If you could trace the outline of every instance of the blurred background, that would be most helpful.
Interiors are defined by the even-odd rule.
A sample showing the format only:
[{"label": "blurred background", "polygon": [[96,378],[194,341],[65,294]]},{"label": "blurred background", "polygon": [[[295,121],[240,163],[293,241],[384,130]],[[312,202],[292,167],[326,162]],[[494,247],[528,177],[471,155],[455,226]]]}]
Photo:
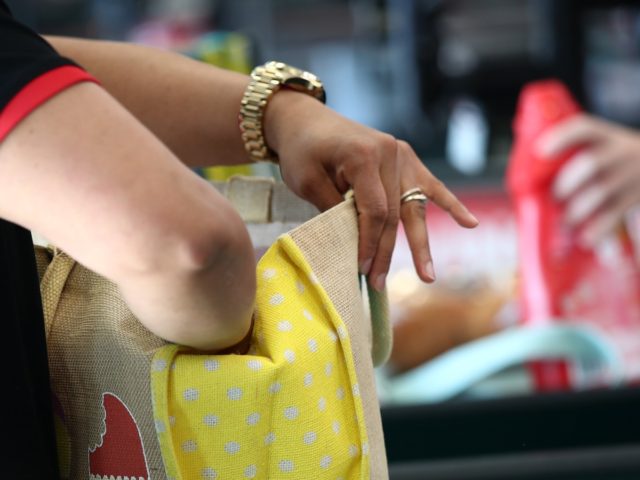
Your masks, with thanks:
[{"label": "blurred background", "polygon": [[[414,274],[409,251],[401,230],[388,284],[396,341],[390,364],[377,372],[392,478],[469,479],[640,479],[640,394],[637,388],[640,369],[640,325],[628,325],[623,344],[604,333],[555,330],[532,332],[524,329],[518,299],[518,231],[514,210],[503,183],[513,141],[511,126],[520,89],[529,81],[553,77],[563,81],[587,111],[631,127],[640,127],[640,1],[602,0],[9,0],[14,13],[42,33],[131,41],[177,51],[206,62],[247,73],[256,65],[274,58],[314,72],[325,82],[329,105],[346,116],[409,141],[425,164],[461,197],[482,222],[474,232],[462,231],[436,209],[429,210],[430,239],[438,282],[430,287],[420,284]],[[540,388],[530,370],[531,360],[572,361],[572,381],[556,388]],[[222,179],[232,174],[279,175],[271,165],[200,170],[207,179]],[[627,374],[613,375],[621,367]]]}]

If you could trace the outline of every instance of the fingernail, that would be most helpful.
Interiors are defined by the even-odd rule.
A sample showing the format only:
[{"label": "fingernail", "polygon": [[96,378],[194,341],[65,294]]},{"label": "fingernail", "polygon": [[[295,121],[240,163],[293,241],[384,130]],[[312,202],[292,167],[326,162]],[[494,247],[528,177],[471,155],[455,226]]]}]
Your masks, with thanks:
[{"label": "fingernail", "polygon": [[386,283],[386,274],[380,274],[375,280],[374,285],[373,283],[373,288],[379,292],[381,292],[384,290]]},{"label": "fingernail", "polygon": [[435,281],[435,273],[432,261],[431,260],[427,261],[427,262],[425,266],[425,270],[428,276],[433,281]]},{"label": "fingernail", "polygon": [[360,273],[366,276],[368,275],[372,265],[372,258],[369,258],[362,262],[360,266]]}]

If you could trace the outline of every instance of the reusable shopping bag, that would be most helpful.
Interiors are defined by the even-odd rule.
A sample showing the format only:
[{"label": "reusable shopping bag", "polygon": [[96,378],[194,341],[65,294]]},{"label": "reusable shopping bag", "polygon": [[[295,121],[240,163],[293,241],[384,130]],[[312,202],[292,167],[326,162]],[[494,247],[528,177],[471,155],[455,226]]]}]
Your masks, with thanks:
[{"label": "reusable shopping bag", "polygon": [[317,212],[282,186],[266,180],[235,178],[219,187],[244,217],[257,249],[263,249],[285,230],[259,260],[257,304],[250,351],[247,355],[208,355],[168,343],[147,331],[128,309],[115,285],[79,264],[54,247],[36,249],[40,273],[61,464],[63,478],[119,479],[332,478],[388,478],[373,366],[388,357],[390,342],[385,297],[372,292],[368,296],[370,306],[367,310],[357,269],[357,213],[352,199],[301,224]]}]

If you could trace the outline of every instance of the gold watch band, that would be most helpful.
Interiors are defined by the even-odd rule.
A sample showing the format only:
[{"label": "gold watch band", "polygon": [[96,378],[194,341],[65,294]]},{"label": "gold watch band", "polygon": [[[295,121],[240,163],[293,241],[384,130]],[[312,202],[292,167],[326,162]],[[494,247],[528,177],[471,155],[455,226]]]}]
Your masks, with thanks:
[{"label": "gold watch band", "polygon": [[284,86],[288,87],[313,96],[323,102],[325,98],[324,91],[322,84],[314,75],[283,63],[273,61],[255,68],[251,74],[251,81],[247,87],[241,102],[239,120],[241,133],[245,148],[252,162],[263,161],[278,163],[278,156],[266,143],[264,136],[263,121],[264,114],[267,104],[274,93]]}]

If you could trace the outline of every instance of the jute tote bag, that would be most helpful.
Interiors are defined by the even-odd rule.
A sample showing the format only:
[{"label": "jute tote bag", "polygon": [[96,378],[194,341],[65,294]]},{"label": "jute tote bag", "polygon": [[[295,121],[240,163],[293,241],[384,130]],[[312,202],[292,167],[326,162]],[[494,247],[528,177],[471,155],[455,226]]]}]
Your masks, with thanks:
[{"label": "jute tote bag", "polygon": [[54,247],[36,248],[42,291],[62,476],[69,479],[217,479],[388,478],[387,465],[372,366],[387,359],[391,340],[384,295],[363,292],[357,269],[357,213],[351,199],[321,214],[280,185],[267,180],[235,178],[217,187],[231,200],[246,221],[257,249],[265,252],[259,261],[257,306],[251,348],[247,355],[206,355],[165,342],[147,331],[130,312],[115,285],[85,268]]}]

